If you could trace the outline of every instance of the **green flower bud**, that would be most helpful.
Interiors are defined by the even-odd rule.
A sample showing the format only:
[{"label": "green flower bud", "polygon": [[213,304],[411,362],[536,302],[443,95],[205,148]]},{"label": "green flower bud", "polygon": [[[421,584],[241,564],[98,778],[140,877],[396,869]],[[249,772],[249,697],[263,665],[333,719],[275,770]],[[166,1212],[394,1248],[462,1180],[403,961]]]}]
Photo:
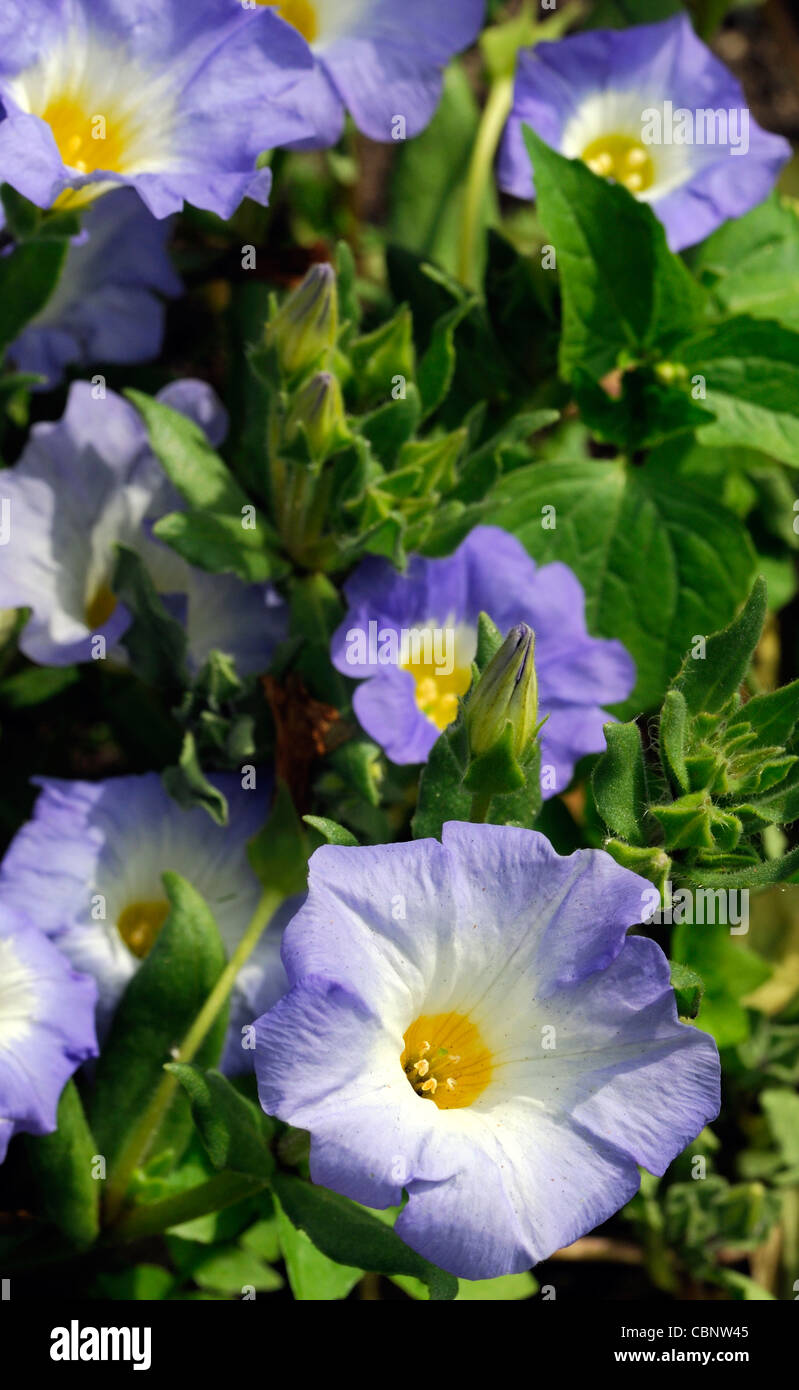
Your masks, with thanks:
[{"label": "green flower bud", "polygon": [[338,309],[336,275],[333,267],[328,264],[320,264],[311,268],[300,285],[283,303],[266,329],[266,346],[275,349],[281,368],[287,377],[295,377],[314,366],[323,354],[334,346],[338,331]]},{"label": "green flower bud", "polygon": [[479,758],[494,749],[504,734],[507,724],[511,723],[511,750],[516,759],[522,759],[532,743],[537,730],[537,681],[534,659],[535,636],[532,629],[526,624],[520,624],[510,630],[503,644],[484,670],[466,709],[466,724],[471,756]]},{"label": "green flower bud", "polygon": [[312,458],[316,460],[324,460],[349,439],[343,398],[338,380],[332,373],[322,371],[305,383],[294,399],[287,424],[287,438],[291,442],[299,425],[303,426]]}]

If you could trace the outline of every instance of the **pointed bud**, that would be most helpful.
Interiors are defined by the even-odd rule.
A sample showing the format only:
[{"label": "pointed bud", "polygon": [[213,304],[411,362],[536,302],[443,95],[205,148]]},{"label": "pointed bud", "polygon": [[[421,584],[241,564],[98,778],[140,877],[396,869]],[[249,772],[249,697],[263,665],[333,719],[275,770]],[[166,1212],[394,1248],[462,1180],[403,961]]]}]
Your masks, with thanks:
[{"label": "pointed bud", "polygon": [[338,309],[336,275],[333,267],[328,264],[320,264],[311,268],[300,285],[283,303],[266,329],[266,344],[275,350],[282,369],[286,376],[295,377],[314,366],[323,354],[334,346],[338,331]]},{"label": "pointed bud", "polygon": [[503,644],[484,670],[466,709],[466,722],[471,756],[479,758],[494,749],[505,733],[507,723],[511,725],[510,746],[515,759],[522,759],[534,740],[537,728],[537,682],[534,659],[535,636],[528,624],[520,624],[510,630]]},{"label": "pointed bud", "polygon": [[316,460],[324,460],[349,439],[343,398],[338,380],[332,373],[324,372],[315,375],[303,386],[294,399],[285,430],[290,443],[299,425],[303,426],[312,458]]}]

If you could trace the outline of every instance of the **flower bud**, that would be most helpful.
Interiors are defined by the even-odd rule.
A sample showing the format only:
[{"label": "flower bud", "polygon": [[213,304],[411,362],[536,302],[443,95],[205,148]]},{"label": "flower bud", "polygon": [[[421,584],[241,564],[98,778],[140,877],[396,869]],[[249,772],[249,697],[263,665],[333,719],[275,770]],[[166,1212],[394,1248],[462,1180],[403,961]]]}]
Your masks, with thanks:
[{"label": "flower bud", "polygon": [[339,382],[332,373],[322,371],[305,383],[294,399],[287,424],[287,438],[291,441],[299,425],[303,426],[312,458],[316,460],[324,460],[349,439],[343,399]]},{"label": "flower bud", "polygon": [[466,719],[470,753],[474,757],[480,757],[495,748],[510,721],[511,727],[511,749],[516,759],[521,759],[532,743],[537,729],[537,681],[534,660],[535,636],[528,624],[520,624],[510,630],[502,646],[486,667],[467,706]]},{"label": "flower bud", "polygon": [[336,276],[333,267],[328,264],[320,264],[311,268],[300,285],[283,303],[266,329],[266,344],[275,350],[282,369],[286,376],[295,377],[314,366],[323,354],[335,345],[338,331],[338,309]]}]

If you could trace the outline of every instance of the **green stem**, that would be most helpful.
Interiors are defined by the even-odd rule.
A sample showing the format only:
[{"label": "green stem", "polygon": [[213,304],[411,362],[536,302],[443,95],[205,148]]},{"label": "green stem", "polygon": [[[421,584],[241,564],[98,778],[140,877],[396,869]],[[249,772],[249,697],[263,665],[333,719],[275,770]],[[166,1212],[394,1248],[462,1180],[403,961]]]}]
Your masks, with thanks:
[{"label": "green stem", "polygon": [[494,159],[504,127],[512,106],[513,94],[513,75],[495,78],[479,126],[468,175],[458,265],[458,278],[468,286],[475,289],[474,265],[481,211],[487,186],[492,174]]},{"label": "green stem", "polygon": [[[193,1060],[230,993],[239,971],[255,949],[264,929],[286,896],[281,891],[265,888],[250,922],[228,963],[185,1036],[180,1048],[171,1060],[186,1064]],[[167,1072],[156,1089],[149,1104],[122,1150],[109,1176],[106,1190],[105,1209],[107,1225],[113,1223],[121,1210],[133,1173],[145,1159],[175,1094],[178,1084],[177,1077]]]},{"label": "green stem", "polygon": [[113,1231],[113,1243],[131,1241],[159,1234],[175,1226],[229,1206],[263,1189],[267,1184],[255,1177],[223,1171],[202,1184],[159,1201],[138,1207],[126,1213],[116,1224]]}]

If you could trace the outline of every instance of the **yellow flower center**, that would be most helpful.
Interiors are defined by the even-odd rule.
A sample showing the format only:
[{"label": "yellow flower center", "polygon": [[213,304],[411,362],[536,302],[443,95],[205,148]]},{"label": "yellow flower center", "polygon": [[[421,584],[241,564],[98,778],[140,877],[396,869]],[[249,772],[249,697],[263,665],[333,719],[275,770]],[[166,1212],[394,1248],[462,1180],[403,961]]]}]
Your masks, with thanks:
[{"label": "yellow flower center", "polygon": [[458,697],[466,694],[471,683],[471,668],[454,667],[450,674],[442,674],[436,665],[421,660],[405,662],[402,669],[409,670],[416,684],[415,699],[418,707],[441,731],[456,719],[458,707]]},{"label": "yellow flower center", "polygon": [[113,614],[117,605],[117,600],[108,583],[104,581],[98,587],[87,603],[85,613],[86,625],[91,631],[95,631],[103,626]]},{"label": "yellow flower center", "polygon": [[309,43],[313,43],[319,35],[319,25],[316,5],[310,0],[280,0],[280,4],[272,0],[258,0],[259,4],[264,3],[271,7],[275,8],[280,16],[299,31]]},{"label": "yellow flower center", "polygon": [[122,911],[117,922],[119,934],[132,953],[139,958],[144,958],[153,946],[169,912],[169,904],[165,901],[138,901],[131,904]]},{"label": "yellow flower center", "polygon": [[128,140],[124,122],[107,113],[92,113],[87,111],[80,101],[71,96],[61,96],[51,100],[40,116],[49,124],[64,163],[82,174],[88,174],[98,170],[123,171]]},{"label": "yellow flower center", "polygon": [[589,143],[582,152],[581,158],[593,172],[623,185],[633,194],[639,194],[648,190],[654,182],[655,176],[654,164],[649,153],[640,140],[624,134],[608,134],[599,137]]},{"label": "yellow flower center", "polygon": [[463,1108],[472,1104],[488,1086],[492,1078],[493,1060],[477,1028],[466,1015],[451,1013],[420,1016],[405,1033],[401,1064],[410,1084],[419,1096],[432,1100],[441,1109]]}]

